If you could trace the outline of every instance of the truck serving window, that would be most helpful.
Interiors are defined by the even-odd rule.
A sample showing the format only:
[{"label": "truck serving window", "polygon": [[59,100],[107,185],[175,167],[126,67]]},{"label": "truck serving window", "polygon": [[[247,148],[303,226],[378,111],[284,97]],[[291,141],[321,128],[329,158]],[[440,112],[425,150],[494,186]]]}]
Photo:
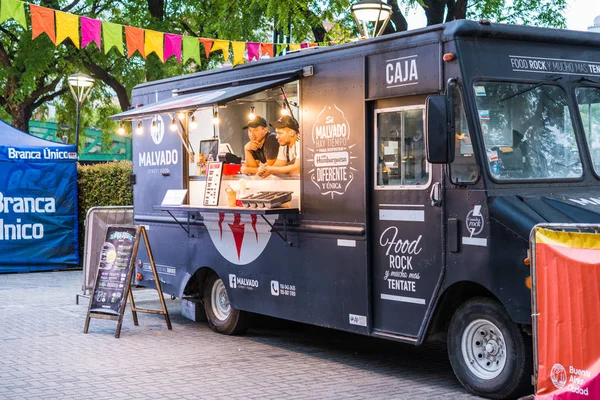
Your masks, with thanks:
[{"label": "truck serving window", "polygon": [[560,87],[551,85],[495,82],[479,82],[474,85],[474,91],[479,121],[491,176],[499,180],[526,180],[578,178],[582,176],[582,165],[578,147],[573,129],[572,119],[568,107],[566,94]]},{"label": "truck serving window", "polygon": [[376,110],[376,138],[377,186],[427,186],[429,179],[429,167],[426,159],[423,134],[424,130],[424,107],[412,108],[401,108]]},{"label": "truck serving window", "polygon": [[600,174],[600,89],[588,87],[584,88],[576,88],[576,96],[579,107],[579,110],[583,124],[588,147],[591,157],[594,169],[597,174]]}]

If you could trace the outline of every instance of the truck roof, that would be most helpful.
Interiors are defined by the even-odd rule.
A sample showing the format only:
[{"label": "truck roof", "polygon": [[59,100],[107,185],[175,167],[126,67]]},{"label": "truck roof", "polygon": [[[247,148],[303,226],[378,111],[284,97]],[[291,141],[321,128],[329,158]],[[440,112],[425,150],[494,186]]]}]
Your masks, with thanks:
[{"label": "truck roof", "polygon": [[233,68],[229,66],[190,74],[143,83],[135,86],[134,91],[146,92],[156,90],[156,86],[162,86],[172,88],[178,82],[191,79],[195,81],[211,80],[211,75],[224,74],[231,77],[258,75],[265,72],[259,70],[264,68],[270,70],[276,64],[288,61],[292,64],[303,63],[310,63],[312,58],[342,58],[384,51],[398,43],[398,47],[403,47],[425,42],[429,43],[450,41],[459,38],[482,38],[499,39],[567,45],[600,47],[600,34],[592,32],[573,31],[561,29],[490,23],[486,21],[457,20],[451,22],[382,36],[328,47],[311,47],[307,49],[268,59],[263,59],[243,64]]}]

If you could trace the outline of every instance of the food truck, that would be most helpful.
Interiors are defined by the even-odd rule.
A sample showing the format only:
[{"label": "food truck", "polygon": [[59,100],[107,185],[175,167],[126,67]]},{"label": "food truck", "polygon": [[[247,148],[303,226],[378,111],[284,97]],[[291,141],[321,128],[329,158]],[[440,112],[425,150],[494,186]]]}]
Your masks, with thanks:
[{"label": "food truck", "polygon": [[[469,21],[456,22],[325,48],[311,48],[276,58],[137,85],[132,94],[133,108],[114,117],[133,124],[134,222],[147,227],[163,290],[173,296],[201,299],[211,329],[222,334],[243,333],[250,312],[418,345],[431,338],[446,338],[450,362],[459,381],[471,392],[489,398],[508,398],[532,392],[531,315],[530,272],[526,262],[530,229],[539,222],[600,223],[600,38],[599,34]],[[238,166],[209,163],[244,154],[250,111],[272,122],[289,112],[299,123],[301,172],[264,178],[236,173]],[[138,284],[153,287],[147,254],[140,250]],[[246,200],[263,196],[263,203]]]}]

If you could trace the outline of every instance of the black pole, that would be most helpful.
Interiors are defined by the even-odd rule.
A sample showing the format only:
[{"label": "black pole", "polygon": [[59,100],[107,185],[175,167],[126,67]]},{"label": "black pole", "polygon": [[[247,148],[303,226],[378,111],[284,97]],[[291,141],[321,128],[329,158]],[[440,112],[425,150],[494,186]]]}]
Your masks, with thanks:
[{"label": "black pole", "polygon": [[80,124],[80,106],[79,101],[76,101],[77,104],[76,109],[76,139],[75,137],[76,152],[78,155],[79,144]]}]

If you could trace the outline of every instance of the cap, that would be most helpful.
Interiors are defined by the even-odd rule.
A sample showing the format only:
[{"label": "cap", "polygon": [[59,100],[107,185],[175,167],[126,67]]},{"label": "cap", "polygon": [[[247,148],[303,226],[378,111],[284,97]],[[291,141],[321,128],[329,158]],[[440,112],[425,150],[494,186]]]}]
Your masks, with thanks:
[{"label": "cap", "polygon": [[286,115],[281,117],[276,121],[272,122],[271,121],[270,125],[275,128],[290,128],[294,130],[299,131],[299,125],[295,118],[291,117],[293,116]]},{"label": "cap", "polygon": [[254,119],[250,120],[242,129],[252,128],[256,128],[260,126],[264,127],[268,127],[267,122],[264,118],[259,116],[255,116]]}]

